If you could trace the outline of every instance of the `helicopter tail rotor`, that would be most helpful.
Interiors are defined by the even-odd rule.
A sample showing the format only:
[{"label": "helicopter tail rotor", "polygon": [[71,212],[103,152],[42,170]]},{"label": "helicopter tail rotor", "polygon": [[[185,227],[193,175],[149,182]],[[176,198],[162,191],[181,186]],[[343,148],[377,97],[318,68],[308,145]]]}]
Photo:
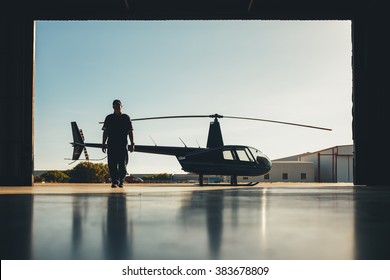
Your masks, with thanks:
[{"label": "helicopter tail rotor", "polygon": [[72,144],[74,149],[73,148],[72,160],[76,161],[77,160],[80,158],[81,153],[85,152],[84,153],[86,160],[89,160],[89,156],[86,149],[84,141],[84,136],[82,130],[78,128],[76,121],[71,123],[73,139],[73,143],[70,144]]}]

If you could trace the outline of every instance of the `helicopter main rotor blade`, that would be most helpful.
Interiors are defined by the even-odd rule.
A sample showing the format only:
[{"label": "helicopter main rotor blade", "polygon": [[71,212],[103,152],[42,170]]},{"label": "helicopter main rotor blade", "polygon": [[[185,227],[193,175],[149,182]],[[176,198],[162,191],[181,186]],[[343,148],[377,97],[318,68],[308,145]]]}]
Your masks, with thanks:
[{"label": "helicopter main rotor blade", "polygon": [[164,119],[185,118],[215,118],[213,119],[223,118],[238,119],[247,120],[258,121],[275,123],[289,125],[303,127],[322,130],[332,131],[332,129],[328,128],[302,124],[289,122],[280,121],[267,119],[251,118],[247,117],[225,116],[217,114],[212,114],[214,115],[186,115],[166,116],[152,117],[142,118],[132,119],[132,121],[156,120],[160,119]]},{"label": "helicopter main rotor blade", "polygon": [[274,120],[264,119],[253,118],[243,117],[227,116],[223,116],[224,118],[237,119],[247,120],[258,121],[275,123],[288,125],[304,127],[308,128],[317,129],[323,130],[332,131],[332,129],[328,128],[314,126],[301,124],[288,122]]},{"label": "helicopter main rotor blade", "polygon": [[[140,121],[151,120],[166,119],[183,118],[201,118],[212,117],[209,115],[177,115],[175,116],[165,116],[153,117],[139,118],[131,119],[131,121]],[[99,124],[103,124],[105,122],[99,122]]]},{"label": "helicopter main rotor blade", "polygon": [[208,115],[178,115],[176,116],[169,116],[151,117],[143,118],[131,119],[131,121],[139,121],[150,120],[165,119],[182,118],[200,118],[211,117]]}]

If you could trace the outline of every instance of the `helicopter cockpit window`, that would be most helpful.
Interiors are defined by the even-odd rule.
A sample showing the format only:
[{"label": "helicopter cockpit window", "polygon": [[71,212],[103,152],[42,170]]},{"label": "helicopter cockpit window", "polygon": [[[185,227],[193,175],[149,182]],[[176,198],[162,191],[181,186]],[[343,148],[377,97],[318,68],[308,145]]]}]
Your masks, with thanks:
[{"label": "helicopter cockpit window", "polygon": [[253,161],[252,157],[249,156],[245,150],[236,150],[238,157],[240,161],[244,161],[248,162]]},{"label": "helicopter cockpit window", "polygon": [[223,152],[223,158],[226,160],[234,160],[234,158],[231,150],[226,150],[224,151]]},{"label": "helicopter cockpit window", "polygon": [[250,161],[255,162],[256,160],[256,156],[251,152],[251,148],[248,149],[248,148],[245,149],[247,156],[248,154],[248,156],[250,160]]},{"label": "helicopter cockpit window", "polygon": [[260,157],[264,157],[265,155],[260,151],[254,148],[250,147],[249,148],[250,152],[256,160],[257,159]]},{"label": "helicopter cockpit window", "polygon": [[254,157],[257,158],[257,156],[263,155],[264,154],[260,151],[256,149],[249,147],[251,148],[249,148]]}]

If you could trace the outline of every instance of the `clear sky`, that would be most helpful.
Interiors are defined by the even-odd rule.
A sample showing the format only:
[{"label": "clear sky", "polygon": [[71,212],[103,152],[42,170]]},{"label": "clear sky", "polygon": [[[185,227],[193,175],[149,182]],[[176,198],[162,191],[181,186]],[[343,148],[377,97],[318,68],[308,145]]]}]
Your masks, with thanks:
[{"label": "clear sky", "polygon": [[[36,26],[35,97],[35,170],[69,169],[78,164],[69,165],[70,161],[63,160],[72,156],[72,137],[70,123],[75,120],[84,133],[87,142],[100,143],[102,138],[101,123],[107,114],[112,113],[112,101],[119,98],[124,106],[122,110],[133,118],[172,115],[214,114],[279,120],[333,128],[332,132],[268,123],[227,119],[220,120],[225,144],[240,144],[255,147],[274,159],[307,152],[312,152],[337,145],[352,144],[352,64],[351,21],[37,21]],[[158,145],[183,146],[179,137],[189,146],[205,146],[210,119],[183,119],[134,122],[135,144],[154,145],[152,138]],[[182,173],[181,168],[175,157],[137,153],[131,153],[128,169],[129,173]],[[106,156],[100,150],[89,148],[90,158],[100,159]]]}]

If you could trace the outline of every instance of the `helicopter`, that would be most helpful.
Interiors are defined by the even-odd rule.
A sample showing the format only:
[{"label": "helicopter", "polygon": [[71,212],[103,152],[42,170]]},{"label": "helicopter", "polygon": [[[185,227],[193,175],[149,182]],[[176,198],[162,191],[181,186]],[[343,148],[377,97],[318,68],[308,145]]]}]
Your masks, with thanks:
[{"label": "helicopter", "polygon": [[[190,115],[153,117],[132,119],[132,122],[139,121],[180,118],[211,118],[214,120],[210,123],[206,147],[185,147],[148,145],[135,145],[134,152],[157,154],[175,156],[180,164],[183,171],[194,173],[199,175],[199,185],[204,185],[204,175],[217,175],[230,176],[230,185],[238,185],[237,176],[259,176],[268,174],[272,167],[272,163],[268,156],[257,149],[252,147],[241,145],[224,145],[221,128],[218,119],[225,118],[247,120],[268,122],[332,131],[328,128],[266,119],[230,116],[225,116],[217,114],[210,115]],[[76,122],[71,122],[73,141],[72,143],[73,149],[72,161],[79,160],[81,153],[85,153],[85,158],[89,161],[89,157],[85,147],[102,148],[102,144],[92,143],[85,143],[82,131],[78,126]],[[254,185],[250,183],[247,185]]]}]

